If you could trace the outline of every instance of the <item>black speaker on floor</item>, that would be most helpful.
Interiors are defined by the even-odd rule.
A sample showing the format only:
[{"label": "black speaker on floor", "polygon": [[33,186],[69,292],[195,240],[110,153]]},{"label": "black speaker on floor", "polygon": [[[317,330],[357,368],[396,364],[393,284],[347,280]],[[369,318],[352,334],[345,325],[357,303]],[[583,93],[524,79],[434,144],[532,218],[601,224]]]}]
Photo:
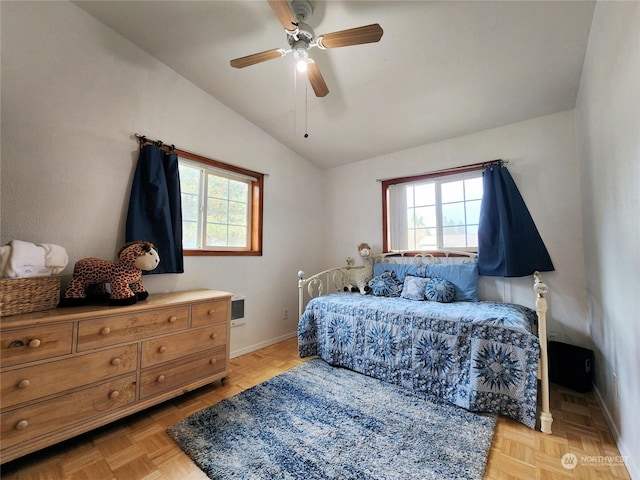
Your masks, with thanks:
[{"label": "black speaker on floor", "polygon": [[592,387],[594,367],[594,355],[593,351],[585,348],[551,340],[548,344],[549,376],[550,381],[573,390],[584,393],[590,391]]}]

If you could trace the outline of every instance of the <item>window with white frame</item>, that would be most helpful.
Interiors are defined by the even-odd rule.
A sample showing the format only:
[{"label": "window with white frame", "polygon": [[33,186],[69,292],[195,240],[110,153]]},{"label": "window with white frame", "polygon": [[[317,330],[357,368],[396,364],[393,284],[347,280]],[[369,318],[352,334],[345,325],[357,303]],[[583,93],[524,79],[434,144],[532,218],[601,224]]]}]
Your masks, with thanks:
[{"label": "window with white frame", "polygon": [[440,175],[432,175],[428,174],[383,182],[383,197],[385,217],[385,232],[383,248],[387,251],[421,251],[449,249],[476,250],[478,243],[477,236],[481,201],[483,192],[482,171],[477,170],[469,172]]},{"label": "window with white frame", "polygon": [[245,254],[261,255],[262,176],[236,167],[224,168],[224,164],[215,161],[215,165],[179,156],[179,168],[181,192],[183,232],[183,247],[186,255]]}]

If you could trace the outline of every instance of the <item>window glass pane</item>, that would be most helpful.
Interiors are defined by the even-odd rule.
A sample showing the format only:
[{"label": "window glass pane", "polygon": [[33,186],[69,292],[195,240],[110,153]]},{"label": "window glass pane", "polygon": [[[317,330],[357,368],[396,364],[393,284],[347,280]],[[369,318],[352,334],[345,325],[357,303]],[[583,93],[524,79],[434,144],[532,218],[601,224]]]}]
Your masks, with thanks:
[{"label": "window glass pane", "polygon": [[200,185],[200,179],[201,169],[191,167],[180,164],[179,165],[180,187],[183,194],[185,193],[195,195],[199,195]]},{"label": "window glass pane", "polygon": [[247,222],[247,203],[229,202],[229,225],[237,225],[246,226]]},{"label": "window glass pane", "polygon": [[406,186],[406,199],[407,207],[410,207],[414,206],[414,187],[410,186]]},{"label": "window glass pane", "polygon": [[238,226],[229,226],[228,231],[228,245],[232,247],[245,247],[246,245],[247,231],[246,227]]},{"label": "window glass pane", "polygon": [[208,188],[207,195],[211,197],[227,199],[229,195],[229,181],[228,179],[213,175],[208,175]]},{"label": "window glass pane", "polygon": [[238,255],[251,254],[262,254],[261,220],[262,204],[263,175],[236,167],[231,167],[227,170],[222,163],[208,159],[192,158],[191,154],[183,154],[179,159],[183,227],[183,247],[187,250],[201,250],[203,253],[187,252],[185,254],[216,254],[223,251],[236,250]]},{"label": "window glass pane", "polygon": [[242,182],[233,180],[229,180],[229,200],[239,202],[247,202],[249,185],[245,182]]},{"label": "window glass pane", "polygon": [[200,181],[202,173],[201,169],[179,164],[179,171],[180,181],[183,228],[183,248],[198,248],[198,229],[199,213]]},{"label": "window glass pane", "polygon": [[227,225],[223,224],[217,224],[207,223],[206,242],[208,246],[227,246]]},{"label": "window glass pane", "polygon": [[409,229],[411,229],[415,228],[415,208],[408,208],[407,211],[407,225]]},{"label": "window glass pane", "polygon": [[466,202],[466,218],[467,224],[479,224],[479,216],[481,204],[481,200],[475,200]]},{"label": "window glass pane", "polygon": [[390,248],[397,250],[404,250],[406,249],[411,250],[416,249],[415,243],[415,230],[409,230],[407,240],[407,244],[405,245],[395,244]]},{"label": "window glass pane", "polygon": [[420,229],[416,230],[416,245],[414,248],[418,249],[435,248],[437,247],[437,230],[434,228],[430,229]]},{"label": "window glass pane", "polygon": [[182,192],[181,196],[182,208],[182,215],[183,221],[195,222],[197,223],[199,215],[199,202],[197,194],[193,194]]},{"label": "window glass pane", "polygon": [[478,225],[468,225],[467,228],[467,246],[470,247],[477,247],[478,245]]},{"label": "window glass pane", "polygon": [[207,203],[207,223],[213,223],[226,224],[228,221],[228,203],[225,199],[208,198]]},{"label": "window glass pane", "polygon": [[483,191],[483,181],[482,177],[472,179],[468,179],[464,181],[465,195],[465,200],[481,199]]},{"label": "window glass pane", "polygon": [[183,248],[198,248],[198,221],[186,221],[183,216]]},{"label": "window glass pane", "polygon": [[463,202],[457,202],[459,203],[442,204],[442,218],[443,226],[464,225],[465,223],[465,211]]},{"label": "window glass pane", "polygon": [[453,227],[443,227],[443,247],[447,248],[456,247],[463,247],[467,246],[467,241],[466,230],[464,226],[457,226]]},{"label": "window glass pane", "polygon": [[[478,171],[462,174],[453,173],[450,177],[443,176],[428,180],[422,179],[394,186],[390,185],[383,201],[388,208],[387,239],[382,243],[390,250],[411,250],[453,248],[477,248],[477,232],[483,187],[482,173]],[[394,199],[399,188],[403,188],[400,201]],[[396,208],[407,199],[403,208]]]},{"label": "window glass pane", "polygon": [[232,247],[248,247],[249,209],[248,199],[249,189],[249,182],[233,180],[215,175],[208,175],[207,222],[207,245],[211,246]]},{"label": "window glass pane", "polygon": [[415,206],[435,205],[435,185],[432,183],[415,186]]},{"label": "window glass pane", "polygon": [[436,206],[431,207],[423,207],[415,208],[415,227],[436,227]]},{"label": "window glass pane", "polygon": [[464,180],[459,181],[443,183],[441,185],[441,190],[442,202],[444,203],[462,201],[464,200]]}]

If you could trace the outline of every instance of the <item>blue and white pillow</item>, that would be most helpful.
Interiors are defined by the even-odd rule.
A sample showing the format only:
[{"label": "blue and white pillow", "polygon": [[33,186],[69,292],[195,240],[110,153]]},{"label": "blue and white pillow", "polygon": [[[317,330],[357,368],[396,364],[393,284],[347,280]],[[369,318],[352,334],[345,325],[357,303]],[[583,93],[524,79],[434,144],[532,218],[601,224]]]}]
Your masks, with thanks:
[{"label": "blue and white pillow", "polygon": [[477,263],[463,263],[459,264],[438,264],[426,265],[418,272],[423,276],[434,278],[441,278],[450,282],[454,285],[455,293],[454,299],[456,302],[461,301],[467,301],[478,302],[478,267]]},{"label": "blue and white pillow", "polygon": [[448,303],[454,300],[455,294],[455,288],[453,284],[447,280],[435,277],[428,280],[425,290],[425,296],[427,300],[443,303]]},{"label": "blue and white pillow", "polygon": [[425,300],[425,295],[426,285],[429,279],[428,278],[406,275],[404,281],[401,296],[403,298],[411,300],[421,301]]},{"label": "blue and white pillow", "polygon": [[416,266],[415,275],[421,277],[429,277],[430,275],[429,268],[428,270],[429,264],[420,264]]},{"label": "blue and white pillow", "polygon": [[396,297],[400,296],[402,289],[402,283],[397,278],[396,274],[392,271],[385,271],[374,277],[368,282],[368,285],[371,289],[371,293],[375,296]]},{"label": "blue and white pillow", "polygon": [[389,264],[375,262],[373,268],[373,275],[376,276],[387,270],[394,271],[399,281],[403,282],[407,275],[431,278],[435,277],[442,278],[450,282],[454,285],[455,291],[454,301],[467,301],[478,302],[478,263],[425,264]]}]

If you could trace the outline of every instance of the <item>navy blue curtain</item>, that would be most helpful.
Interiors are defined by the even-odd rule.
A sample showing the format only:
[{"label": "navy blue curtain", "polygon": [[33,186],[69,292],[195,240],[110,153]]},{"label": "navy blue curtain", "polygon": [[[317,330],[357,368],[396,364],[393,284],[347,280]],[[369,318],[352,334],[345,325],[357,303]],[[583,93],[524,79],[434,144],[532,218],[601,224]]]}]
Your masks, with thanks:
[{"label": "navy blue curtain", "polygon": [[531,275],[536,271],[553,271],[554,267],[549,255],[523,199],[507,168],[502,163],[485,168],[483,175],[483,197],[481,205],[478,235],[478,270],[480,275],[488,276],[519,277]]},{"label": "navy blue curtain", "polygon": [[180,185],[177,154],[173,152],[165,152],[156,144],[142,146],[132,185],[126,225],[126,241],[151,241],[155,246],[161,259],[156,269],[145,273],[149,274],[168,273],[183,273],[182,220]]}]

